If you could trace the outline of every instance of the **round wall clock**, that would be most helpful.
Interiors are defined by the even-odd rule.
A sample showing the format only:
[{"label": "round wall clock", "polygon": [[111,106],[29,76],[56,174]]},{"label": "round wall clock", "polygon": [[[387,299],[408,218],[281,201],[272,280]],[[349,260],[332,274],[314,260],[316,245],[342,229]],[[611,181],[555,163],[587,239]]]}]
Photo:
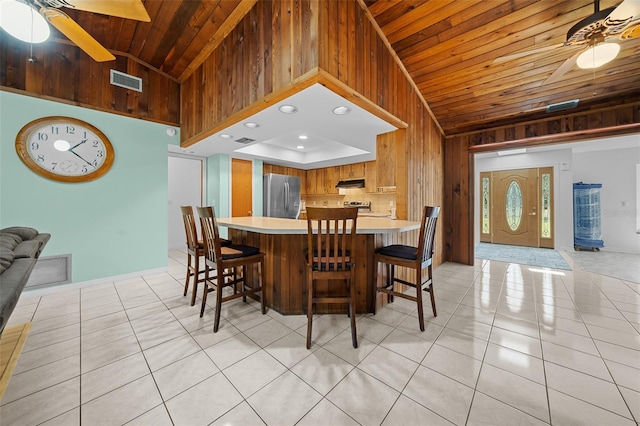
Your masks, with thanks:
[{"label": "round wall clock", "polygon": [[105,174],[113,164],[114,158],[114,152],[113,147],[108,138],[98,129],[90,124],[78,119],[59,116],[52,116],[34,120],[23,127],[18,133],[16,139],[16,151],[25,165],[38,174],[46,178],[66,182],[83,182],[93,180]]}]

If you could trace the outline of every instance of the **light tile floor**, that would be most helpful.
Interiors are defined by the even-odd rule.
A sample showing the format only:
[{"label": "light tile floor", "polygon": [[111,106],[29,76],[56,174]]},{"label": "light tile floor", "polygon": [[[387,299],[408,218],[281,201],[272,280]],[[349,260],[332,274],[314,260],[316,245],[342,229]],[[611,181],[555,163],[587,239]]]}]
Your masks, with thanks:
[{"label": "light tile floor", "polygon": [[434,318],[428,310],[426,331],[420,333],[414,305],[400,298],[374,315],[358,315],[359,349],[352,349],[347,316],[319,316],[314,322],[314,343],[311,350],[305,349],[306,317],[280,315],[272,310],[261,316],[257,303],[244,304],[239,300],[223,305],[220,332],[212,333],[213,310],[209,307],[203,320],[199,318],[199,306],[189,307],[189,297],[182,297],[185,252],[171,251],[168,272],[70,290],[62,288],[53,294],[24,293],[10,323],[33,321],[33,327],[0,407],[1,425],[124,425],[356,425],[483,424],[498,425],[537,424],[634,425],[640,417],[640,284],[580,270],[537,272],[521,265],[477,260],[475,267],[446,263],[435,270],[436,297],[439,316]]}]

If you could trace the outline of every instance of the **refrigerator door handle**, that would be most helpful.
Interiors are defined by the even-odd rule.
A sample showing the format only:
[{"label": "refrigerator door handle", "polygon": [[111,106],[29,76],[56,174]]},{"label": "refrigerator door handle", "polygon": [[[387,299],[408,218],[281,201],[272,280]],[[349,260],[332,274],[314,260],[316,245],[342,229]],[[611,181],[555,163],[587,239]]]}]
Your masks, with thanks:
[{"label": "refrigerator door handle", "polygon": [[289,183],[287,182],[285,182],[285,212],[288,212],[289,208],[288,203],[289,205]]}]

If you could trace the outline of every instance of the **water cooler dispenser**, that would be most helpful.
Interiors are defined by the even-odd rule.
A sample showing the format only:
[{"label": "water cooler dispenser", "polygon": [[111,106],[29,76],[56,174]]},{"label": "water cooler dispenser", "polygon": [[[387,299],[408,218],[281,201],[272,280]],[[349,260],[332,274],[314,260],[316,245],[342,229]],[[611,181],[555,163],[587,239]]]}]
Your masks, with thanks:
[{"label": "water cooler dispenser", "polygon": [[597,251],[605,245],[602,239],[601,222],[600,195],[602,184],[587,184],[581,182],[573,184],[573,193],[574,199],[573,203],[574,219],[574,250],[588,250]]}]

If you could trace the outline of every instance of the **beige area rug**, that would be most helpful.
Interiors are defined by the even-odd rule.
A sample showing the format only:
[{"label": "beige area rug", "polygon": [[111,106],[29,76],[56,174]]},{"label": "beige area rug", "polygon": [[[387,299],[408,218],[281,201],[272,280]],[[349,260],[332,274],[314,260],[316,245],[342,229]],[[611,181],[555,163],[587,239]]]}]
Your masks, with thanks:
[{"label": "beige area rug", "polygon": [[2,399],[20,355],[24,346],[26,339],[31,328],[32,322],[21,324],[5,328],[0,339],[0,401]]}]

